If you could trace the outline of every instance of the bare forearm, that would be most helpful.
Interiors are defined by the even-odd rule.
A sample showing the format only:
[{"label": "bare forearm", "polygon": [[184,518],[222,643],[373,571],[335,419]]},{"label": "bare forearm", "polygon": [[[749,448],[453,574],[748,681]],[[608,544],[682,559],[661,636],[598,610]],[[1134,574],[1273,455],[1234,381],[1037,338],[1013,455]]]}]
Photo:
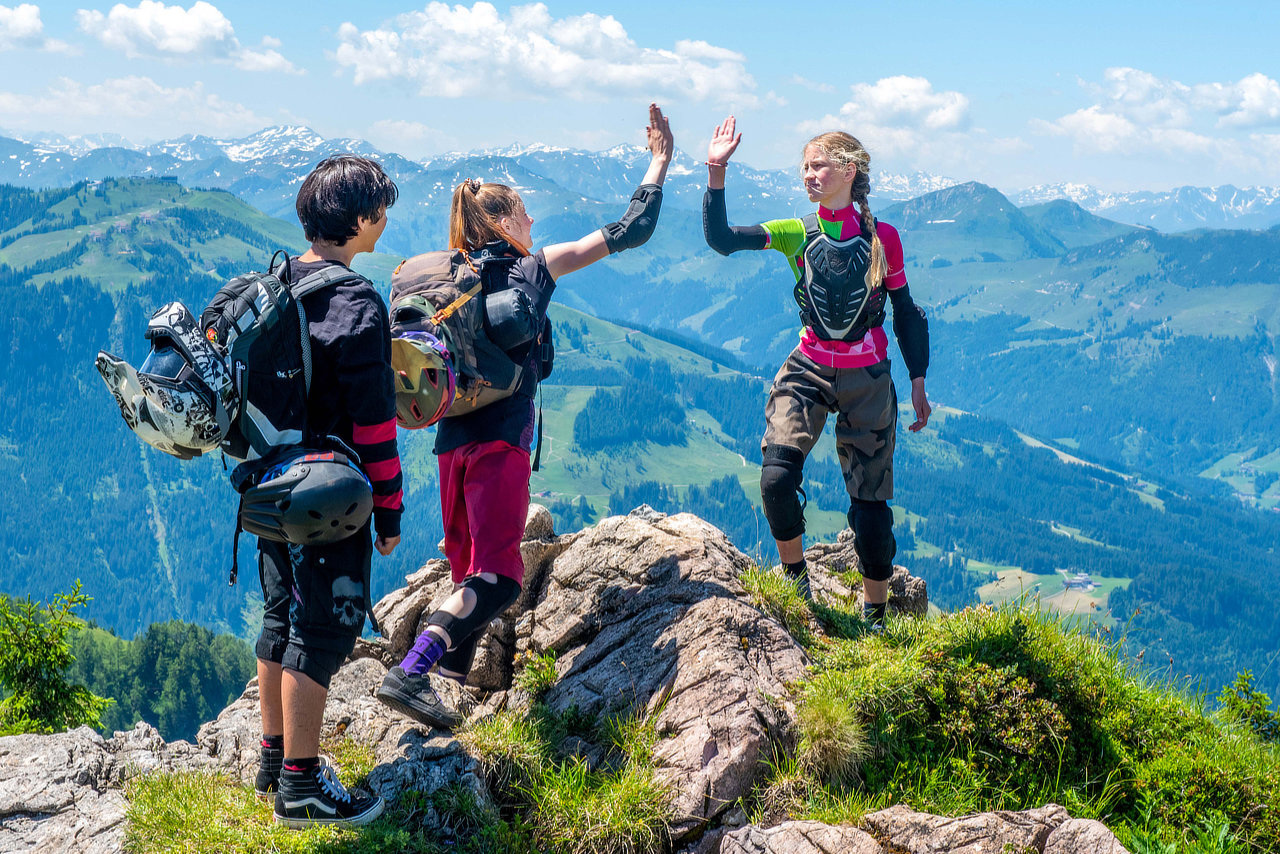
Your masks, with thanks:
[{"label": "bare forearm", "polygon": [[663,185],[670,163],[670,157],[660,157],[653,157],[643,178],[640,184],[655,184],[661,186]]}]

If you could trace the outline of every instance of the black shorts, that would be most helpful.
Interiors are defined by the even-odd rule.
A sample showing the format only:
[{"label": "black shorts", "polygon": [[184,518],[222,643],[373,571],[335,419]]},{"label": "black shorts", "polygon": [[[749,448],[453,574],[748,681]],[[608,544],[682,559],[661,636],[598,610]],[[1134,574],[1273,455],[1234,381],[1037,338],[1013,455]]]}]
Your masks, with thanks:
[{"label": "black shorts", "polygon": [[259,567],[265,607],[262,633],[255,648],[256,657],[300,672],[327,687],[329,679],[352,651],[366,619],[367,586],[372,558],[372,538],[368,522],[360,532],[335,543],[313,546],[300,546],[259,539]]}]

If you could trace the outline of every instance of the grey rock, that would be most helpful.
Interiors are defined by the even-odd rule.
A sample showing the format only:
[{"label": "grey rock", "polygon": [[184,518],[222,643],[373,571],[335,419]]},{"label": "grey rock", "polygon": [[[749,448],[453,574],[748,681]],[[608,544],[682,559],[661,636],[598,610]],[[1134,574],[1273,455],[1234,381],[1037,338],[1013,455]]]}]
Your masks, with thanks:
[{"label": "grey rock", "polygon": [[767,828],[751,825],[723,835],[718,851],[722,854],[884,854],[885,849],[870,835],[861,829],[850,826],[834,826],[811,821],[793,821]]},{"label": "grey rock", "polygon": [[[804,556],[809,565],[811,582],[815,595],[828,595],[838,600],[848,599],[856,594],[861,605],[861,585],[850,589],[836,574],[851,571],[861,572],[861,564],[854,547],[855,537],[853,531],[847,528],[840,532],[835,543],[814,543],[805,549]],[[889,609],[894,612],[925,617],[928,612],[927,586],[924,579],[912,576],[905,567],[895,565],[890,580]]]},{"label": "grey rock", "polygon": [[1090,819],[1071,818],[1061,824],[1049,837],[1044,849],[1044,854],[1129,854],[1112,832],[1101,823]]},{"label": "grey rock", "polygon": [[1002,854],[1008,851],[1043,851],[1051,833],[1070,818],[1065,809],[1058,805],[1050,804],[1040,808],[1019,812],[998,812],[952,817],[945,817],[915,812],[904,806],[898,805],[867,815],[864,820],[876,838],[887,841],[892,850],[915,854]]},{"label": "grey rock", "polygon": [[719,530],[690,514],[635,513],[606,519],[586,531],[553,562],[543,595],[519,626],[517,645],[521,652],[555,651],[558,680],[543,699],[553,709],[602,716],[641,712],[654,715],[661,738],[654,750],[655,764],[672,789],[673,841],[678,844],[753,788],[772,743],[787,744],[793,737],[791,723],[794,710],[787,685],[805,676],[805,654],[779,624],[747,604],[739,576],[750,563]]},{"label": "grey rock", "polygon": [[0,851],[47,852],[73,851],[94,854],[120,851],[123,840],[125,806],[122,785],[134,776],[159,770],[170,770],[179,765],[208,766],[195,755],[191,744],[179,741],[166,746],[155,729],[142,722],[131,731],[117,733],[107,740],[88,727],[51,735],[19,735],[0,738]]}]

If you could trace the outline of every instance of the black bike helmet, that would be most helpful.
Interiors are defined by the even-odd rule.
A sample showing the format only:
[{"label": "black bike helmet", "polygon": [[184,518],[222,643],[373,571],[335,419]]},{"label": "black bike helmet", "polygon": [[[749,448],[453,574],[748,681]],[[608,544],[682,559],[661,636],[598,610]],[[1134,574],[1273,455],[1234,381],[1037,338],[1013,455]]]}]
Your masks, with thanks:
[{"label": "black bike helmet", "polygon": [[244,530],[270,540],[303,545],[323,544],[339,541],[358,532],[371,516],[373,502],[370,482],[358,466],[342,453],[295,448],[279,462],[264,471],[260,479],[241,494],[240,521]]}]

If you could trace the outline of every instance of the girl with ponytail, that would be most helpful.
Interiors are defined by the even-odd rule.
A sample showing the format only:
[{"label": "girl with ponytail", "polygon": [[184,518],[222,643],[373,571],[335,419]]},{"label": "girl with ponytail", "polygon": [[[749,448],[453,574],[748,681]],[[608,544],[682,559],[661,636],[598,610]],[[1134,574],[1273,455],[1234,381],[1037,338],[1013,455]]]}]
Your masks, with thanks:
[{"label": "girl with ponytail", "polygon": [[[524,380],[514,394],[464,415],[446,417],[438,423],[434,452],[438,455],[444,533],[443,551],[450,562],[454,591],[434,613],[401,664],[391,669],[377,692],[379,699],[416,720],[435,727],[450,728],[461,721],[459,714],[442,703],[426,676],[434,667],[442,675],[464,684],[477,646],[488,624],[514,602],[521,590],[524,568],[519,549],[529,504],[530,456],[535,430],[534,395],[539,377],[542,337],[506,348],[510,359],[525,366]],[[547,329],[546,312],[558,279],[615,253],[642,245],[654,231],[660,208],[663,182],[674,150],[668,119],[651,103],[646,137],[652,160],[623,217],[574,241],[555,244],[531,254],[533,221],[518,193],[507,185],[466,180],[453,191],[449,228],[451,248],[463,250],[480,275],[484,295],[520,288],[535,318],[534,329]]]},{"label": "girl with ponytail", "polygon": [[910,297],[905,276],[902,247],[896,228],[875,219],[869,205],[870,155],[855,137],[837,130],[813,137],[803,149],[802,178],[810,201],[818,204],[816,214],[749,226],[728,225],[724,187],[727,167],[742,138],[731,115],[716,128],[708,148],[709,181],[703,204],[704,235],[710,247],[724,255],[741,250],[776,249],[786,257],[796,281],[794,293],[804,325],[799,342],[776,375],[766,407],[766,428],[762,443],[761,489],[764,508],[785,572],[797,581],[804,596],[811,599],[803,548],[804,516],[800,497],[804,462],[821,434],[828,412],[838,413],[835,432],[838,455],[851,503],[848,518],[864,578],[864,615],[873,630],[882,630],[896,545],[892,531],[892,463],[897,419],[897,399],[889,368],[884,320],[886,299],[893,304],[893,326],[911,381],[911,397],[916,419],[909,429],[917,432],[927,424],[931,411],[923,384],[930,354],[926,318]]}]

